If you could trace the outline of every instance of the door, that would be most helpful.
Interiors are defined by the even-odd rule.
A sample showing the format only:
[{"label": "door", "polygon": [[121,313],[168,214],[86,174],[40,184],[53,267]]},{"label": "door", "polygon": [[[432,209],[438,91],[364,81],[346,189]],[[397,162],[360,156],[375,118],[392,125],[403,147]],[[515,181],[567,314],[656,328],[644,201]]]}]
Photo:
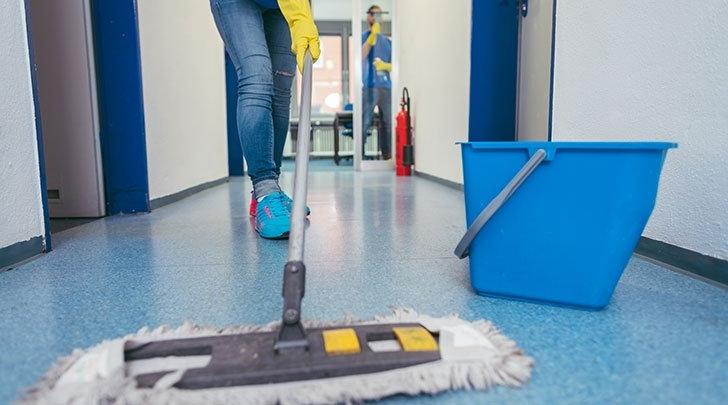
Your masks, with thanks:
[{"label": "door", "polygon": [[38,68],[37,79],[45,154],[49,209],[51,217],[98,217],[104,215],[103,185],[98,137],[98,125],[89,0],[30,0],[34,52]]},{"label": "door", "polygon": [[520,0],[521,7],[519,30],[519,63],[516,134],[519,141],[545,141],[550,139],[550,126],[552,83],[552,50],[553,28],[556,0]]}]

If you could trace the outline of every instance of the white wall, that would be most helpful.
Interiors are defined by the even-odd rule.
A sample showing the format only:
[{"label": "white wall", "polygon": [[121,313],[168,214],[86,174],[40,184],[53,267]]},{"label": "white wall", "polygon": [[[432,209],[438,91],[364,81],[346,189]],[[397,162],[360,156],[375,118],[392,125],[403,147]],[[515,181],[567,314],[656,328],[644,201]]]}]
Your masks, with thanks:
[{"label": "white wall", "polygon": [[[326,20],[351,20],[352,16],[352,0],[312,0],[312,7],[315,19],[319,21]],[[364,0],[362,3],[363,10],[360,14],[363,21],[366,17],[365,12],[371,5],[379,5],[383,10],[390,13],[383,16],[383,21],[390,21],[392,14],[392,0]]]},{"label": "white wall", "polygon": [[[462,169],[459,146],[454,143],[461,141],[466,141],[468,137],[468,124],[470,73],[471,1],[453,1],[444,6],[442,1],[430,0],[397,0],[394,5],[397,9],[395,14],[398,56],[399,84],[408,88],[412,99],[413,122],[415,139],[415,167],[417,171],[462,184]],[[401,89],[392,89],[401,95]]]},{"label": "white wall", "polygon": [[0,91],[0,249],[44,234],[44,223],[41,197],[35,122],[35,113],[33,101],[25,18],[24,0],[0,1]]},{"label": "white wall", "polygon": [[657,206],[645,232],[645,236],[719,258],[728,260],[728,89],[728,2],[720,0],[669,2],[658,0],[587,0],[579,2],[559,1],[557,11],[553,140],[590,139],[670,140],[679,142],[680,148],[669,153],[662,177]]},{"label": "white wall", "polygon": [[172,194],[197,185],[228,176],[227,161],[225,83],[223,44],[213,22],[209,0],[139,0],[138,5],[145,116],[150,198],[153,199]]},{"label": "white wall", "polygon": [[352,4],[351,0],[312,0],[312,9],[315,19],[320,21],[323,20],[351,20],[352,12],[351,10]]}]

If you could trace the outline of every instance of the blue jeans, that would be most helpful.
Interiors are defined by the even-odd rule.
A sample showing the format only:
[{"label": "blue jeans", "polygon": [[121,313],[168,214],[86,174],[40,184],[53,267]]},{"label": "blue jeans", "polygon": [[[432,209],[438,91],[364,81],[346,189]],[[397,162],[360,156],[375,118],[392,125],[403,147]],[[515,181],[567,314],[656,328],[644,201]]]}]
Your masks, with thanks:
[{"label": "blue jeans", "polygon": [[[380,87],[365,87],[363,90],[363,132],[365,133],[373,125],[374,111],[374,107],[378,105],[379,113],[378,142],[384,159],[389,159],[391,156],[391,124],[390,120],[391,114],[391,89]],[[366,144],[366,136],[362,136],[363,143]]]},{"label": "blue jeans", "polygon": [[291,89],[296,67],[296,59],[291,50],[291,41],[289,28],[280,10],[263,8],[253,0],[210,0],[212,12],[216,25],[236,70],[238,83],[237,124],[244,157],[247,163],[248,172],[254,185],[261,180],[277,179],[280,173],[281,159],[289,125]]}]

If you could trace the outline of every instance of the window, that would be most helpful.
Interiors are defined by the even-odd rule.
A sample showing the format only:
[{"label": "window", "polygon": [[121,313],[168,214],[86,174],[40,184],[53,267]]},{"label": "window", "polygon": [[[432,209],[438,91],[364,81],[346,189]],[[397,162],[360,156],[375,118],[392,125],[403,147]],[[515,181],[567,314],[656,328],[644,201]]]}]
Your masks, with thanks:
[{"label": "window", "polygon": [[[311,112],[313,116],[332,115],[336,112],[342,110],[344,102],[343,87],[342,52],[342,43],[341,36],[325,35],[320,36],[321,46],[321,56],[318,61],[314,64],[314,81],[312,85],[312,108]],[[300,76],[297,76],[297,90],[296,88],[297,99],[300,103],[300,91],[301,87]]]}]

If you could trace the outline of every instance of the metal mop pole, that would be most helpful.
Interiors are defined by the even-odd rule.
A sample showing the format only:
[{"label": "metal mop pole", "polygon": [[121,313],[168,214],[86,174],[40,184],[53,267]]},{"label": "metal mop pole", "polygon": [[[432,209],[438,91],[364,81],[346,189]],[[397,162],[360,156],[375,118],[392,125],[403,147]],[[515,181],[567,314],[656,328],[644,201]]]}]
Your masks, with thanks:
[{"label": "metal mop pole", "polygon": [[310,119],[312,84],[312,60],[310,54],[306,52],[302,81],[301,100],[299,119],[295,165],[295,175],[293,195],[293,205],[291,215],[291,222],[289,238],[289,248],[288,261],[303,261],[304,243],[305,210],[307,194],[307,177],[309,157],[310,133],[311,123]]},{"label": "metal mop pole", "polygon": [[305,292],[305,266],[303,262],[304,256],[305,232],[305,210],[307,194],[307,179],[311,123],[310,119],[312,84],[312,68],[313,62],[310,53],[306,52],[302,77],[301,103],[300,108],[295,165],[295,171],[293,199],[289,237],[289,248],[288,261],[284,268],[283,292],[284,304],[281,327],[275,346],[276,351],[293,348],[306,349],[308,345],[305,331],[301,323],[301,302]]}]

